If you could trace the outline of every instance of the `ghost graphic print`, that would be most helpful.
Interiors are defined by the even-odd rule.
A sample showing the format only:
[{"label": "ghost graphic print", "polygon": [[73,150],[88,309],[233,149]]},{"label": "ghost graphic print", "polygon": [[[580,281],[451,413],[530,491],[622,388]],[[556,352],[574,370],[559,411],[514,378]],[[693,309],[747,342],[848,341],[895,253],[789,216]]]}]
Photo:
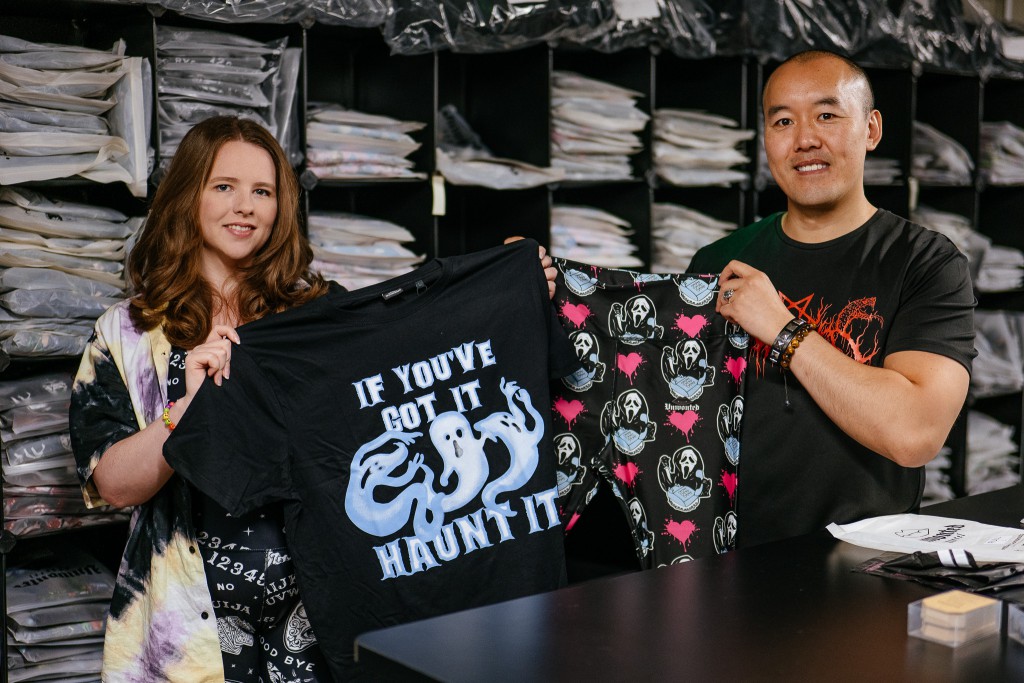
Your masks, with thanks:
[{"label": "ghost graphic print", "polygon": [[662,455],[657,465],[658,482],[667,497],[667,501],[672,508],[682,512],[690,512],[698,506],[701,500],[710,497],[713,481],[705,475],[703,458],[698,450],[690,446],[686,446],[675,451],[672,456]]},{"label": "ghost graphic print", "polygon": [[[433,471],[424,465],[424,456],[419,452],[410,459],[408,447],[422,434],[388,431],[358,449],[353,458],[345,504],[346,512],[353,523],[365,532],[378,536],[384,536],[397,532],[414,516],[415,534],[422,539],[433,539],[441,527],[443,516],[440,508],[441,498],[433,490]],[[413,481],[421,471],[424,481]],[[388,500],[380,501],[392,491]]]},{"label": "ghost graphic print", "polygon": [[556,472],[559,497],[566,495],[571,487],[581,484],[586,473],[586,469],[581,463],[581,446],[578,439],[571,433],[567,432],[557,435],[554,439],[554,446],[558,461]]},{"label": "ghost graphic print", "polygon": [[740,454],[740,440],[739,435],[743,414],[744,400],[742,396],[735,396],[728,405],[720,405],[718,411],[718,429],[719,435],[724,445],[725,454],[729,462],[733,465],[738,465]]},{"label": "ghost graphic print", "polygon": [[[456,514],[472,504],[482,505],[489,514],[510,518],[518,514],[510,508],[515,492],[529,484],[538,467],[545,425],[528,392],[516,382],[502,377],[497,384],[507,410],[494,410],[474,422],[462,411],[448,411],[429,417],[428,437],[419,432],[389,430],[357,449],[352,461],[344,509],[354,525],[366,533],[381,537],[397,535],[411,522],[414,537],[424,544],[434,542],[439,536],[449,513]],[[430,463],[441,470],[439,476]],[[477,400],[475,392],[469,406]]]},{"label": "ghost graphic print", "polygon": [[708,352],[700,339],[686,339],[679,342],[674,346],[663,347],[661,361],[662,374],[673,397],[689,401],[697,400],[703,393],[705,388],[714,384],[716,370],[707,363]]},{"label": "ghost graphic print", "polygon": [[596,383],[603,382],[606,368],[606,364],[600,361],[600,347],[597,337],[593,334],[585,330],[575,330],[569,333],[569,339],[582,366],[574,373],[562,379],[565,386],[574,391],[579,392],[587,391]]},{"label": "ghost graphic print", "polygon": [[657,324],[657,311],[651,298],[646,295],[639,294],[629,299],[623,304],[613,303],[609,312],[608,327],[611,334],[623,343],[630,345],[638,345],[648,340],[661,339],[664,333],[664,327]]},{"label": "ghost graphic print", "polygon": [[651,420],[647,402],[643,395],[636,389],[631,389],[622,393],[614,400],[606,403],[601,414],[601,431],[606,437],[610,437],[618,450],[627,455],[635,455],[643,450],[645,444],[654,440],[658,426]]},{"label": "ghost graphic print", "polygon": [[488,510],[499,510],[507,516],[514,516],[507,504],[498,505],[497,496],[521,488],[531,479],[537,467],[539,456],[538,445],[543,437],[544,429],[543,418],[532,404],[529,394],[513,381],[508,382],[501,377],[500,388],[508,401],[509,412],[495,412],[475,424],[484,439],[497,440],[504,444],[508,451],[510,462],[508,469],[484,487],[481,501]]}]

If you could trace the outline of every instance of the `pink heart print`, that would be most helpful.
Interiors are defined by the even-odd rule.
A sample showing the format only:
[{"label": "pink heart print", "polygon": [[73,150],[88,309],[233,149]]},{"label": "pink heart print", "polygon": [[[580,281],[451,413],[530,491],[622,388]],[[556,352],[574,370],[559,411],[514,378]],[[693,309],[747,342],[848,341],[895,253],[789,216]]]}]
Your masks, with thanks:
[{"label": "pink heart print", "polygon": [[589,307],[584,304],[578,304],[566,303],[562,305],[561,314],[570,320],[576,328],[581,328],[584,324],[586,320],[591,314]]},{"label": "pink heart print", "polygon": [[644,361],[644,357],[640,354],[636,352],[632,352],[627,355],[617,354],[617,368],[629,377],[631,386],[635,377],[637,369]]},{"label": "pink heart print", "polygon": [[670,411],[668,415],[668,423],[677,429],[689,439],[692,434],[693,427],[699,419],[699,415],[696,411],[688,410],[683,412],[677,411]]},{"label": "pink heart print", "polygon": [[682,313],[676,320],[676,327],[685,333],[691,338],[695,338],[708,323],[708,320],[702,315],[696,315],[691,318]]},{"label": "pink heart print", "polygon": [[675,538],[682,544],[685,551],[692,539],[693,534],[698,530],[695,524],[689,520],[683,520],[681,523],[671,520],[667,522],[664,533]]},{"label": "pink heart print", "polygon": [[633,463],[626,463],[615,467],[615,475],[628,486],[632,486],[639,471],[637,465]]},{"label": "pink heart print", "polygon": [[726,370],[732,377],[735,382],[739,383],[747,366],[747,360],[742,357],[737,357],[733,358],[727,358],[725,364]]},{"label": "pink heart print", "polygon": [[585,405],[580,401],[575,399],[568,401],[560,397],[554,401],[554,408],[566,422],[570,429],[578,416],[585,411]]}]

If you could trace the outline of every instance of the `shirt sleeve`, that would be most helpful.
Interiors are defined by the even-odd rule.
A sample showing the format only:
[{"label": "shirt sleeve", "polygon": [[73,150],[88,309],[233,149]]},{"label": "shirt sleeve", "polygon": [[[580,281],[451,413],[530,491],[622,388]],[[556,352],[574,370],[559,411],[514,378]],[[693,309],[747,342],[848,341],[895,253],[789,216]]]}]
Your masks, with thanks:
[{"label": "shirt sleeve", "polygon": [[538,243],[530,238],[521,242],[532,247],[527,252],[529,258],[534,264],[533,268],[537,274],[541,305],[545,312],[548,344],[548,358],[549,378],[555,379],[569,375],[582,366],[572,347],[567,334],[560,322],[554,303],[550,299],[547,281],[537,255]]},{"label": "shirt sleeve", "polygon": [[974,345],[975,334],[973,312],[977,302],[974,293],[967,258],[943,236],[937,235],[908,270],[900,302],[887,343],[887,353],[916,350],[946,356],[960,363],[971,373],[973,359],[977,354]]},{"label": "shirt sleeve", "polygon": [[210,379],[202,385],[164,446],[164,457],[174,470],[232,514],[239,516],[267,504],[289,498],[291,487],[288,429],[274,387],[244,347],[235,345],[232,350],[231,376],[218,387]]},{"label": "shirt sleeve", "polygon": [[114,444],[136,433],[139,427],[128,389],[103,336],[97,330],[86,346],[74,383],[69,412],[70,438],[86,506],[92,508],[107,505],[98,492],[92,479],[94,472],[106,450]]},{"label": "shirt sleeve", "polygon": [[548,351],[549,363],[549,377],[554,380],[571,374],[581,367],[581,363],[572,347],[571,343],[565,330],[558,319],[557,313],[554,304],[549,301],[547,306],[548,314],[548,331],[549,347]]}]

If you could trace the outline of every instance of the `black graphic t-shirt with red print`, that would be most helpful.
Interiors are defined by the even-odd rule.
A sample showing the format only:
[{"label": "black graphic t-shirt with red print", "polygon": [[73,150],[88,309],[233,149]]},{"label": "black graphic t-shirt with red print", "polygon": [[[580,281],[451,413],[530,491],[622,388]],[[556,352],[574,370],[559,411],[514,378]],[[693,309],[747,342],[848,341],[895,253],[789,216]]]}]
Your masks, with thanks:
[{"label": "black graphic t-shirt with red print", "polygon": [[[973,319],[974,295],[966,259],[946,237],[907,221],[881,209],[860,228],[837,239],[817,244],[799,243],[785,236],[777,213],[698,251],[688,271],[718,274],[731,259],[740,260],[766,273],[793,314],[816,324],[820,334],[845,354],[864,364],[882,366],[887,355],[902,351],[924,351],[952,358],[970,370],[975,351]],[[919,507],[924,479],[924,468],[904,468],[865,448],[843,433],[823,412],[790,373],[784,385],[782,371],[767,362],[768,347],[759,342],[751,349],[744,418],[744,454],[737,505],[743,524],[737,540],[740,547],[815,531],[832,522],[843,523],[871,516],[905,512]]]}]

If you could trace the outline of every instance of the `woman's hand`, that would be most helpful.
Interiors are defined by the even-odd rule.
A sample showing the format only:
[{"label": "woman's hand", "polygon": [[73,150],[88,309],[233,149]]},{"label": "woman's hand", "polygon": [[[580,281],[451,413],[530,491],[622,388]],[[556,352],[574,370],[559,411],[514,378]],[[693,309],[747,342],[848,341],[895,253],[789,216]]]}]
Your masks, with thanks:
[{"label": "woman's hand", "polygon": [[221,385],[223,380],[230,378],[231,345],[240,343],[240,339],[235,329],[227,325],[215,325],[206,341],[186,354],[185,364],[186,400],[190,401],[206,378],[211,377],[217,386]]},{"label": "woman's hand", "polygon": [[[539,256],[544,273],[548,288],[549,299],[553,298],[555,293],[555,281],[557,274],[557,270],[554,266],[551,257],[548,255],[544,246],[540,244],[539,249]],[[513,236],[505,239],[502,243],[507,244],[524,239],[522,236]]]}]

